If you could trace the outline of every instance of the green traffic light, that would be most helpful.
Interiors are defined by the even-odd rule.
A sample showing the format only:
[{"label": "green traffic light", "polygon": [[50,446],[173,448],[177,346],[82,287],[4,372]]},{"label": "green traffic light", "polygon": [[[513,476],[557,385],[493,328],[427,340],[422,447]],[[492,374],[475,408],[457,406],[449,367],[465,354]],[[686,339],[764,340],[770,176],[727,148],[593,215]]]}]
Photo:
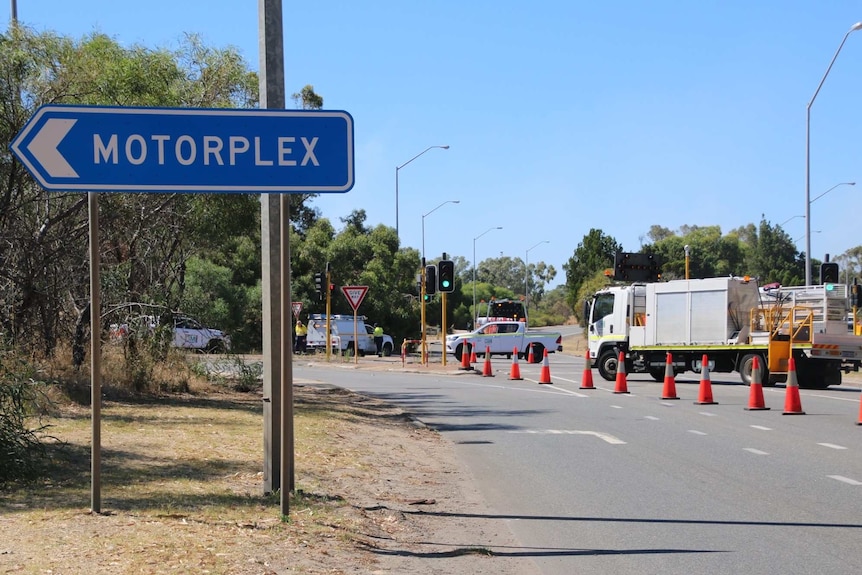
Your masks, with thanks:
[{"label": "green traffic light", "polygon": [[448,288],[450,286],[450,282],[448,280],[444,280],[442,283],[443,287]]}]

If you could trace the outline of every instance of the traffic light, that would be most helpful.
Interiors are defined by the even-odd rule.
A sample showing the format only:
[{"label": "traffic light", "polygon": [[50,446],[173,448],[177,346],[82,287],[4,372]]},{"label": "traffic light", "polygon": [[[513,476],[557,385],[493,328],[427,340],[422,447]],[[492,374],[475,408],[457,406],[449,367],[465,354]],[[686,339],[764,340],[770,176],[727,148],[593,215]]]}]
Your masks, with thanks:
[{"label": "traffic light", "polygon": [[324,291],[324,274],[319,272],[314,274],[315,289],[319,299],[323,299]]},{"label": "traffic light", "polygon": [[838,283],[839,279],[839,267],[837,263],[833,262],[826,262],[821,264],[820,269],[820,284],[834,283]]},{"label": "traffic light", "polygon": [[852,284],[852,305],[858,308],[862,308],[862,284]]},{"label": "traffic light", "polygon": [[427,265],[425,269],[425,287],[426,301],[430,300],[429,296],[435,294],[437,290],[437,268],[433,265]]},{"label": "traffic light", "polygon": [[438,262],[437,271],[437,283],[438,291],[442,293],[452,293],[454,290],[454,262],[450,260],[442,260]]}]

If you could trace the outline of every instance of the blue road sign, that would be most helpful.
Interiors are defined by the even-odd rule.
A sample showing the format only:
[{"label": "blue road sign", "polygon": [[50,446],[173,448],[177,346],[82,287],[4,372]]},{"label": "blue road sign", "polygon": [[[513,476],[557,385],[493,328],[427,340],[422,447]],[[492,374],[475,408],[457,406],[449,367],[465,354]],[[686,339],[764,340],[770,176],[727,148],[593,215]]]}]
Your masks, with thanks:
[{"label": "blue road sign", "polygon": [[354,184],[353,120],[348,112],[256,109],[149,108],[47,105],[38,109],[11,144],[11,150],[45,189],[61,191],[231,193],[333,193],[350,191]]}]

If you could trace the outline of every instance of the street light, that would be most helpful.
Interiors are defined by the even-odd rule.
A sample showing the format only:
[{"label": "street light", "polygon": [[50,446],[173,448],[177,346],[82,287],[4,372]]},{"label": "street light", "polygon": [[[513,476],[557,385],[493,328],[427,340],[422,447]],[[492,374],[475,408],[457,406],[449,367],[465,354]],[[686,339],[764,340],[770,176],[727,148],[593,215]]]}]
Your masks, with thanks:
[{"label": "street light", "polygon": [[[427,364],[426,322],[425,303],[426,281],[425,264],[426,266],[425,253],[425,245],[424,222],[424,218],[443,206],[450,203],[457,204],[461,202],[458,200],[449,200],[443,202],[428,212],[422,215],[422,257],[421,280],[421,291],[420,295],[421,301],[421,359],[423,364]],[[445,293],[440,296],[445,303]],[[444,351],[444,366],[445,364],[445,348]]]},{"label": "street light", "polygon": [[862,28],[862,22],[856,22],[844,36],[826,70],[811,99],[806,106],[806,171],[805,202],[806,236],[805,259],[805,286],[811,282],[811,255],[810,206],[812,201],[810,198],[810,125],[811,107],[843,46],[850,34]]},{"label": "street light", "polygon": [[459,204],[461,200],[448,200],[440,204],[433,209],[426,213],[422,215],[422,253],[423,267],[425,260],[425,244],[424,223],[425,217],[429,215],[438,209],[447,204],[451,203],[455,204]]},{"label": "street light", "polygon": [[476,273],[476,241],[489,232],[493,230],[499,230],[504,229],[499,226],[497,227],[492,227],[473,239],[473,276],[472,280],[473,286],[473,326],[475,326],[477,316],[476,301],[476,280],[477,282]]},{"label": "street light", "polygon": [[437,148],[448,150],[450,145],[435,145],[427,148],[406,162],[396,167],[395,176],[395,189],[396,211],[396,234],[400,242],[399,227],[399,187],[398,183],[399,177],[399,170],[432,149]]},{"label": "street light", "polygon": [[[836,188],[840,186],[845,185],[854,186],[856,182],[845,182],[834,185],[830,188],[824,192],[820,194],[811,200],[810,203],[814,203],[818,199],[824,196]],[[794,215],[789,218],[780,224],[779,223],[779,227],[784,225],[796,218],[805,218],[805,215]]]},{"label": "street light", "polygon": [[549,240],[545,240],[536,244],[530,248],[526,250],[525,261],[525,298],[526,302],[525,305],[525,309],[527,312],[527,317],[529,317],[529,312],[528,308],[529,304],[529,264],[528,266],[529,258],[529,252],[540,245],[551,242]]},{"label": "street light", "polygon": [[820,194],[811,200],[810,199],[810,203],[814,202],[818,199],[824,196],[836,188],[843,185],[855,186],[855,182],[844,182],[835,185],[830,188],[824,192]]}]

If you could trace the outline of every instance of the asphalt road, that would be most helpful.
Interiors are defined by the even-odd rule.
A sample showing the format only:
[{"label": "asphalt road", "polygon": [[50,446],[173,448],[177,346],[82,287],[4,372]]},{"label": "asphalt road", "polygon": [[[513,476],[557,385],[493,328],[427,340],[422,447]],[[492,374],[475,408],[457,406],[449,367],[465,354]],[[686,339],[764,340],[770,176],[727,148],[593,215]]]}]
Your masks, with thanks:
[{"label": "asphalt road", "polygon": [[550,356],[550,385],[538,384],[540,365],[518,364],[523,381],[510,381],[511,360],[493,359],[493,377],[463,372],[451,367],[446,374],[419,366],[404,372],[398,363],[376,370],[296,364],[294,376],[324,381],[396,403],[452,441],[483,492],[494,517],[515,534],[522,547],[498,551],[531,560],[547,575],[591,573],[687,575],[692,573],[799,574],[844,574],[862,571],[862,470],[859,384],[850,383],[826,390],[801,390],[802,415],[783,415],[785,387],[763,389],[768,411],[747,411],[749,388],[740,384],[737,374],[714,374],[709,385],[717,405],[697,405],[700,376],[685,373],[676,379],[678,400],[661,400],[662,385],[643,375],[628,376],[628,394],[614,394],[614,383],[604,381],[593,371],[595,390],[580,390],[584,369],[581,357],[556,354]]}]

